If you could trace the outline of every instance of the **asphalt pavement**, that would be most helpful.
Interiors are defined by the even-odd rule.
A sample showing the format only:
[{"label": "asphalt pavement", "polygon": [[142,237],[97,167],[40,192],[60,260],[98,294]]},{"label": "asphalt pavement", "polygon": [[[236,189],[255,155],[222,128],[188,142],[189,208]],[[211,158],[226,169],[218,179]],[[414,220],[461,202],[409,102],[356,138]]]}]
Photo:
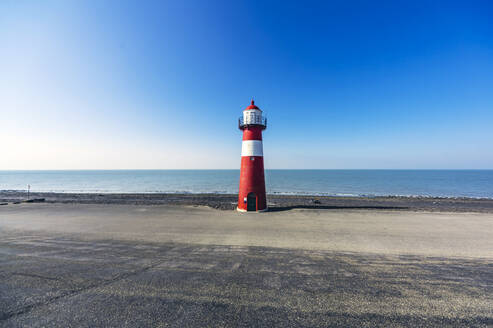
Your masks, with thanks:
[{"label": "asphalt pavement", "polygon": [[493,326],[493,261],[478,259],[453,259],[297,250],[261,247],[198,245],[170,243],[164,244],[109,240],[87,241],[65,236],[42,233],[9,232],[1,231],[0,236],[0,326],[5,327],[363,327],[386,326],[405,327],[428,326]]},{"label": "asphalt pavement", "polygon": [[[483,250],[470,256],[450,256],[457,253],[455,249],[439,247],[435,253],[412,254],[412,244],[399,244],[397,236],[417,233],[407,221],[420,220],[419,213],[398,217],[382,212],[356,214],[303,211],[247,216],[200,208],[151,208],[145,211],[140,207],[112,207],[106,208],[77,206],[71,211],[65,206],[24,204],[20,207],[0,210],[0,327],[376,327],[454,326],[459,327],[493,327],[493,257],[486,256],[488,241],[485,236],[476,238]],[[262,239],[252,239],[256,243],[269,245],[267,237],[277,235],[276,245],[284,245],[290,238],[330,236],[335,231],[345,235],[346,241],[324,247],[321,238],[313,249],[305,249],[302,244],[293,242],[296,247],[274,247],[251,244],[251,239],[241,238],[242,234],[259,233],[262,225],[266,232]],[[443,235],[454,237],[459,245],[475,245],[460,239],[470,239],[489,227],[489,216],[466,216],[462,235],[454,226],[460,219],[453,215],[449,230],[443,228]],[[422,221],[431,223],[421,228],[425,239],[415,239],[417,251],[434,234],[434,225],[447,223],[450,219],[444,214],[423,214]],[[374,239],[385,245],[386,252],[369,252],[359,244]],[[293,231],[303,226],[309,227],[298,236]],[[344,244],[360,251],[341,251]],[[392,238],[378,239],[380,235],[390,234]],[[229,233],[234,239],[218,238]],[[393,243],[398,251],[387,250]],[[338,223],[339,214],[347,224]],[[405,246],[408,251],[405,255],[400,250]],[[199,238],[200,231],[209,238]],[[437,235],[437,245],[443,242]],[[153,230],[164,233],[154,235]],[[105,233],[95,233],[103,228]],[[375,245],[369,250],[379,250]]]}]

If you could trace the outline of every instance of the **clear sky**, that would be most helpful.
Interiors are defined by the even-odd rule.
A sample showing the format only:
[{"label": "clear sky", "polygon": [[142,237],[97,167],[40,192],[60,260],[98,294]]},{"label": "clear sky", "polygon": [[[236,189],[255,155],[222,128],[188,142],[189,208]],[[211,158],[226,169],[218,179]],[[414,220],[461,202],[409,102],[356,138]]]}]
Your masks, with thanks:
[{"label": "clear sky", "polygon": [[252,97],[268,117],[270,125],[264,134],[265,168],[493,168],[493,5],[491,1],[203,1],[42,1],[2,0],[0,6],[0,169],[121,169],[240,168],[241,133],[237,128],[237,119]]}]

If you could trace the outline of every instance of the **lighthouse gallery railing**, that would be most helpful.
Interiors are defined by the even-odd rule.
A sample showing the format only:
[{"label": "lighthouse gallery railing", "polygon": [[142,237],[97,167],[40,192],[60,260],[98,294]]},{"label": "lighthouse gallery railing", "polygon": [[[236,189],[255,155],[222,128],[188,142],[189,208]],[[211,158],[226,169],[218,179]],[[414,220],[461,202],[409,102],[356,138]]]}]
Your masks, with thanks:
[{"label": "lighthouse gallery railing", "polygon": [[242,117],[240,117],[238,121],[238,127],[241,129],[245,127],[252,126],[261,126],[263,130],[264,129],[267,127],[267,118],[265,117],[257,118],[252,120],[252,119],[243,120],[245,119]]}]

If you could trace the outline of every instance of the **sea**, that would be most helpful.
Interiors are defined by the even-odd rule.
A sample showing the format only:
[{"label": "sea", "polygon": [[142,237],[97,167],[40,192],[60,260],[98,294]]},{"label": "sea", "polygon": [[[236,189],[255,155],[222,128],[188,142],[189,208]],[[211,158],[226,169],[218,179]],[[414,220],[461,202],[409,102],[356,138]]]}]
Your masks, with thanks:
[{"label": "sea", "polygon": [[[493,170],[265,170],[267,194],[351,196],[404,196],[493,198]],[[23,171],[0,171],[0,191],[27,190],[29,184],[31,192],[99,193],[210,193],[233,194],[238,192],[239,170],[63,170]]]}]

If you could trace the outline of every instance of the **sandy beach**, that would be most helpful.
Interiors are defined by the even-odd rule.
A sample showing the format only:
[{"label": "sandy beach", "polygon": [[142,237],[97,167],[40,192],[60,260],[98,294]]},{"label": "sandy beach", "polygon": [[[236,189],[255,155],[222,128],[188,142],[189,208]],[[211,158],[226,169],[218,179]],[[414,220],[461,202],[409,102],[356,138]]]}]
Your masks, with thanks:
[{"label": "sandy beach", "polygon": [[211,326],[235,327],[240,326],[304,326],[308,327],[387,326],[405,327],[424,326],[485,326],[493,324],[493,213],[379,209],[329,209],[295,208],[257,214],[215,209],[201,205],[145,205],[58,203],[23,203],[0,206],[0,326],[10,327],[123,326],[131,327],[146,326],[194,327]]}]

